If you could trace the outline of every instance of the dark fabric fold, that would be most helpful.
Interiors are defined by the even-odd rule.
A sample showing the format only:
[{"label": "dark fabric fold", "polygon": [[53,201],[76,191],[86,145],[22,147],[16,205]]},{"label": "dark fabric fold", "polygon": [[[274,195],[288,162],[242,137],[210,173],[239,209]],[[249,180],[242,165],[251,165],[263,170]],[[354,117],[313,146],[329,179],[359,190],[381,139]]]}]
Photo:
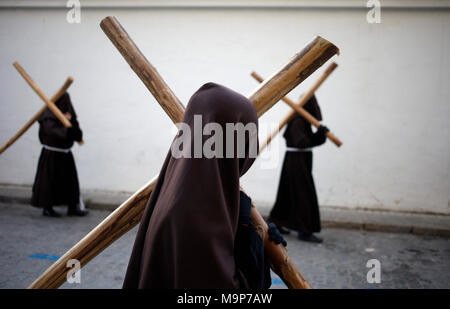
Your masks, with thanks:
[{"label": "dark fabric fold", "polygon": [[[276,199],[275,203],[270,213],[270,221],[293,230],[307,234],[316,232],[320,232],[321,228],[319,207],[316,190],[312,173],[313,155],[312,151],[287,151],[284,158]],[[311,126],[302,116],[296,115],[289,122],[283,135],[286,141],[286,146],[289,147],[304,149],[319,146],[325,142],[325,136],[320,132],[313,133]],[[315,97],[312,97],[304,107],[321,121],[321,113]]]},{"label": "dark fabric fold", "polygon": [[[239,179],[252,165],[254,158],[250,158],[247,150],[244,158],[236,158],[236,152],[233,158],[187,158],[183,157],[175,158],[169,151],[143,215],[132,251],[123,286],[125,288],[242,288],[241,272],[236,266],[234,251],[235,247],[235,238],[238,227],[240,198]],[[182,122],[194,132],[194,116],[202,115],[203,126],[212,123],[218,123],[224,128],[226,123],[257,124],[257,115],[253,104],[245,97],[223,86],[213,83],[206,83],[190,99]],[[226,145],[226,134],[224,129],[223,139],[224,153],[228,149]],[[195,148],[193,137],[191,143],[182,147]],[[203,145],[210,136],[202,136]],[[248,147],[250,137],[246,136],[245,142]],[[174,141],[181,136],[181,129]]]}]

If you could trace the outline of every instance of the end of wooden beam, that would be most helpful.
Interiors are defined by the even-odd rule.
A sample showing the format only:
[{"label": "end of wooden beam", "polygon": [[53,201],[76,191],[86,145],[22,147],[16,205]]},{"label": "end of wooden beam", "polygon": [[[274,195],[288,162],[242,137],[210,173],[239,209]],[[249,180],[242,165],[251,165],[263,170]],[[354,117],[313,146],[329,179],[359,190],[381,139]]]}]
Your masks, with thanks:
[{"label": "end of wooden beam", "polygon": [[339,53],[339,49],[334,44],[319,36],[317,36],[301,51],[295,55],[290,61],[278,70],[278,71],[263,82],[249,95],[249,99],[254,103],[259,117],[265,113],[274,104],[307,78],[333,56]]},{"label": "end of wooden beam", "polygon": [[332,73],[338,66],[339,65],[335,62],[332,62],[327,68],[324,72],[324,74],[327,74],[328,75]]}]

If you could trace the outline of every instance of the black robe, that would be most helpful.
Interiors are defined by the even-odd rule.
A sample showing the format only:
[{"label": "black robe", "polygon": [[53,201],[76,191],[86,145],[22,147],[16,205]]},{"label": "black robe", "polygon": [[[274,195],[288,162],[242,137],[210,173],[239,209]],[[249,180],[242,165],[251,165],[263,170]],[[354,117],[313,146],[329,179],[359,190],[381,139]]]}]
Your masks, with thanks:
[{"label": "black robe", "polygon": [[[320,232],[321,228],[318,201],[314,182],[312,174],[312,168],[313,156],[312,151],[287,151],[284,160],[278,190],[276,201],[271,211],[269,220],[277,224],[299,232],[308,234],[316,232]],[[304,149],[314,147],[324,143],[326,138],[321,134],[313,133],[311,126],[304,118],[297,114],[288,124],[284,136],[287,147],[298,148]],[[321,120],[321,116],[320,109],[314,96],[305,106],[305,109],[319,120]]]},{"label": "black robe", "polygon": [[[255,229],[252,219],[248,220],[242,219],[240,214],[238,225],[235,237],[235,241],[234,252],[236,267],[240,274],[239,278],[241,282],[241,288],[260,289],[268,289],[271,285],[271,279],[270,266],[264,252],[264,242]],[[245,207],[251,210],[251,200],[242,190],[240,193],[240,208]],[[249,212],[248,216],[251,216]]]},{"label": "black robe", "polygon": [[[31,205],[44,208],[59,205],[65,205],[74,206],[79,203],[79,183],[75,164],[73,156],[70,151],[67,153],[54,151],[42,148],[32,191]],[[39,131],[39,136],[40,142],[44,145],[64,149],[72,148],[74,141],[82,141],[82,132],[79,127],[76,115],[70,100],[69,94],[67,92],[55,103],[61,111],[63,113],[69,112],[72,116],[71,120],[72,128],[65,128],[52,112],[48,109],[42,114],[38,120],[40,126]]]}]

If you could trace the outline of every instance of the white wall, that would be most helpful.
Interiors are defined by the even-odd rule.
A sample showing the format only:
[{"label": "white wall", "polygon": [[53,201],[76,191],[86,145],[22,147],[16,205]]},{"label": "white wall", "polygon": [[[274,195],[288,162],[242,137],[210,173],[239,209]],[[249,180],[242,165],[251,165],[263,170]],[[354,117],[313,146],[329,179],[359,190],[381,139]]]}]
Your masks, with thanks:
[{"label": "white wall", "polygon": [[[441,9],[424,10],[401,8],[382,10],[382,24],[368,24],[366,19],[367,10],[362,0],[362,8],[334,9],[307,7],[271,8],[171,7],[146,7],[109,9],[105,7],[82,8],[80,25],[66,23],[66,8],[0,7],[0,89],[2,100],[0,107],[0,143],[4,143],[44,104],[13,68],[12,61],[18,61],[50,97],[70,74],[76,79],[70,90],[85,136],[85,145],[74,149],[82,189],[134,191],[159,171],[173,136],[173,125],[151,95],[103,33],[99,26],[101,19],[109,15],[116,16],[141,50],[158,70],[185,105],[193,92],[206,82],[216,81],[247,95],[257,85],[248,74],[254,69],[266,77],[300,50],[316,35],[320,35],[340,46],[341,56],[334,59],[340,66],[317,92],[326,123],[345,144],[339,149],[329,142],[315,151],[314,173],[321,205],[331,206],[442,213],[450,214],[449,122],[450,42],[450,11]],[[32,184],[40,150],[36,125],[0,157],[0,183],[17,184]],[[269,205],[274,202],[283,155],[284,141],[278,137],[278,163],[275,168],[262,169],[260,159],[242,181],[255,200]],[[278,122],[290,109],[280,103],[261,118],[262,123]],[[323,68],[290,94],[290,98],[295,99],[312,84]]]}]

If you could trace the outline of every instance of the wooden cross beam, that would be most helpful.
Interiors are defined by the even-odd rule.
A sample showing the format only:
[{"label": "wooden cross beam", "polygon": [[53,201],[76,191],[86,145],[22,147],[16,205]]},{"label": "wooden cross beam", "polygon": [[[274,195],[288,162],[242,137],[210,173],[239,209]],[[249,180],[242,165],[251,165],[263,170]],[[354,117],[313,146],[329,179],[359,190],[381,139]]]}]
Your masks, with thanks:
[{"label": "wooden cross beam", "polygon": [[[184,109],[177,98],[161,77],[145,58],[115,18],[105,18],[101,24],[102,28],[130,65],[146,85],[160,85],[161,88],[156,87],[152,87],[151,90],[157,100],[167,111],[173,122],[176,123],[182,121]],[[269,240],[267,233],[268,227],[262,217],[253,205],[252,212],[253,220],[265,242],[265,248],[273,270],[282,277],[288,286],[296,288],[310,288],[309,283],[305,280],[289,257],[284,247],[280,245],[276,245]],[[258,105],[256,104],[256,110],[262,114],[261,110],[270,108],[276,101],[276,87],[277,83],[273,82],[271,86],[265,86],[264,90],[270,89],[273,94],[269,97],[273,100],[260,100]],[[250,95],[250,100],[254,102],[257,100],[251,97],[264,98],[257,90],[254,95]],[[163,91],[170,94],[169,96],[164,96]],[[286,72],[292,73],[292,68]],[[174,113],[173,110],[178,110],[178,113]],[[283,91],[283,87],[278,89]]]},{"label": "wooden cross beam", "polygon": [[[8,148],[28,130],[39,118],[42,114],[47,108],[47,105],[44,105],[22,128],[10,139],[0,148],[0,154],[2,153]],[[72,83],[74,78],[70,77],[69,76],[61,88],[52,96],[50,100],[53,102],[55,102],[65,93]]]},{"label": "wooden cross beam", "polygon": [[[32,79],[19,64],[17,61],[13,63],[13,65],[17,70],[30,86],[38,95],[45,103],[47,108],[54,114],[63,125],[63,126],[67,128],[72,127],[72,125],[70,122],[59,109],[52,100],[51,100],[41,91],[37,85]],[[80,145],[85,144],[83,143],[85,142],[81,141],[77,143]]]},{"label": "wooden cross beam", "polygon": [[[325,80],[334,70],[337,66],[336,62],[332,62],[327,68],[316,82],[308,91],[305,95],[301,97],[298,103],[296,104],[286,96],[281,99],[290,106],[293,110],[282,120],[278,126],[268,137],[265,142],[260,145],[259,152],[262,152],[265,148],[271,141],[281,130],[295,115],[297,113],[306,119],[309,123],[317,128],[321,125],[319,121],[308,112],[303,107],[313,95],[315,92]],[[327,131],[326,135],[337,147],[341,147],[342,143],[331,131]],[[263,82],[263,78],[258,74],[256,72],[252,72],[251,75],[254,79],[260,82]]]},{"label": "wooden cross beam", "polygon": [[[158,175],[155,177],[134,194],[80,241],[68,251],[28,287],[31,288],[57,288],[65,281],[68,270],[65,265],[69,259],[78,259],[83,266],[118,238],[139,223],[149,197],[156,183]],[[324,39],[318,37],[263,84],[254,91],[250,98],[255,104],[258,114],[261,115],[283,96],[305,79],[330,58],[338,52],[338,48]],[[114,17],[108,17],[101,21],[101,27],[133,69],[156,98],[166,112],[174,122],[181,121],[184,110],[183,106],[160,76],[138,49],[125,31]],[[273,250],[268,253],[278,253],[277,257],[270,260],[273,264],[280,264],[284,261],[288,267],[282,267],[276,270],[284,280],[288,280],[287,285],[292,288],[309,288],[309,284],[302,278],[298,271],[290,276],[296,269],[282,246],[276,246],[270,241]],[[264,222],[258,228],[266,230],[267,226],[263,220],[255,218]],[[253,206],[252,216],[255,217],[256,210]],[[265,243],[268,237],[265,232]]]}]

